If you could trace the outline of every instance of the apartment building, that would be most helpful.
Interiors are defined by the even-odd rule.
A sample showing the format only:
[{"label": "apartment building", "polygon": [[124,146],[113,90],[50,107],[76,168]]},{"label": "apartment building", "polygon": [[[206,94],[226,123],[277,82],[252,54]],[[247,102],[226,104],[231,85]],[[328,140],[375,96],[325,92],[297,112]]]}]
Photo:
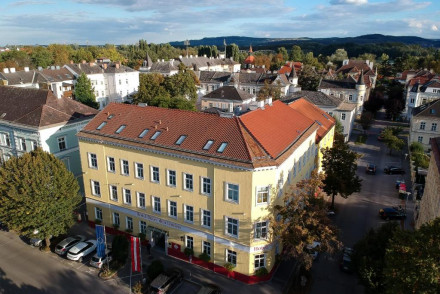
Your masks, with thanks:
[{"label": "apartment building", "polygon": [[289,186],[309,176],[315,167],[315,159],[317,152],[316,139],[320,124],[278,100],[271,104],[239,116],[224,117],[214,114],[141,106],[110,103],[78,134],[85,186],[89,220],[97,220],[107,226],[114,226],[137,235],[141,231],[157,248],[163,248],[169,255],[177,250],[181,253],[186,247],[193,248],[195,257],[204,252],[210,256],[213,264],[221,266],[228,262],[235,265],[234,271],[251,277],[258,268],[265,267],[270,272],[275,263],[275,256],[281,252],[281,244],[271,233],[269,220],[273,213],[270,208],[272,204],[282,203],[282,196]]}]

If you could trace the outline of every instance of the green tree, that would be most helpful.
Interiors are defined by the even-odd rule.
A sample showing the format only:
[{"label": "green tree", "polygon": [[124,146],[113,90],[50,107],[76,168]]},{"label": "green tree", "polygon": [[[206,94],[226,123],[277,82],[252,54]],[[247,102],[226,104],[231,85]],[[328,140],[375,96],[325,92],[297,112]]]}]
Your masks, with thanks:
[{"label": "green tree", "polygon": [[289,60],[298,62],[302,62],[304,57],[304,54],[300,46],[296,45],[295,44],[292,48],[292,49],[289,56]]},{"label": "green tree", "polygon": [[278,81],[274,82],[270,84],[266,79],[264,82],[264,86],[261,88],[257,94],[257,99],[260,100],[264,100],[270,98],[272,98],[275,102],[275,100],[279,100],[281,96],[281,91],[280,82]]},{"label": "green tree", "polygon": [[343,61],[344,60],[348,59],[348,55],[346,50],[344,49],[337,49],[330,57],[330,61],[331,61],[339,66],[341,66]]},{"label": "green tree", "polygon": [[94,92],[94,88],[92,88],[91,82],[88,78],[85,73],[81,73],[81,74],[77,79],[74,89],[74,95],[76,100],[84,104],[97,109],[99,108],[99,103],[96,102],[96,100]]},{"label": "green tree", "polygon": [[46,48],[41,46],[37,46],[32,50],[31,57],[32,63],[33,63],[35,67],[41,67],[45,68],[53,64],[53,57],[50,51]]},{"label": "green tree", "polygon": [[389,154],[391,155],[393,150],[397,151],[401,151],[403,148],[405,144],[403,139],[398,138],[398,134],[400,133],[402,129],[401,128],[387,127],[382,132],[383,138],[384,136],[384,141],[390,153]]},{"label": "green tree", "polygon": [[118,262],[124,265],[128,257],[128,253],[129,243],[126,237],[122,235],[118,235],[116,236],[115,236],[112,242],[113,259]]},{"label": "green tree", "polygon": [[418,168],[418,167],[427,168],[428,168],[429,164],[430,157],[429,156],[425,154],[423,145],[421,143],[417,142],[412,142],[410,147],[411,153],[411,160],[415,161],[414,162],[416,172]]},{"label": "green tree", "polygon": [[[49,236],[57,236],[65,233],[74,223],[74,211],[81,200],[78,183],[73,174],[67,170],[64,164],[53,155],[38,148],[19,157],[13,157],[4,163],[0,168],[0,219],[11,229],[23,235],[30,237],[37,237],[46,240],[46,247],[50,246]],[[35,230],[39,230],[37,234],[33,234]]]},{"label": "green tree", "polygon": [[240,56],[239,51],[239,47],[235,44],[231,44],[226,46],[226,58],[228,58],[232,57],[234,61],[239,62]]},{"label": "green tree", "polygon": [[284,62],[287,61],[289,56],[287,51],[285,47],[279,47],[277,50],[277,54],[280,54]]},{"label": "green tree", "polygon": [[334,144],[332,148],[325,148],[323,151],[323,168],[325,173],[324,186],[324,190],[327,194],[332,196],[332,202],[331,207],[334,208],[334,197],[339,194],[341,197],[346,198],[354,192],[359,192],[361,188],[361,179],[356,174],[357,166],[356,162],[358,157],[358,154],[350,149],[347,143],[344,142],[342,138],[334,141]]},{"label": "green tree", "polygon": [[360,122],[361,125],[364,131],[364,132],[370,128],[373,120],[373,115],[372,113],[368,111],[364,111],[361,115]]},{"label": "green tree", "polygon": [[157,97],[161,97],[162,98],[166,97],[170,98],[168,93],[165,89],[163,85],[165,78],[163,75],[156,73],[150,73],[146,74],[140,74],[139,79],[140,79],[139,84],[139,88],[137,93],[133,99],[133,103],[137,104],[140,103],[147,103],[148,105],[152,105],[152,100]]},{"label": "green tree", "polygon": [[312,66],[308,65],[304,65],[304,66],[300,73],[298,77],[298,83],[301,87],[303,91],[304,90],[316,91],[319,85],[319,83],[321,78],[316,72]]},{"label": "green tree", "polygon": [[290,187],[290,189],[283,198],[282,205],[274,205],[275,214],[279,216],[271,220],[272,228],[274,236],[283,240],[283,257],[293,257],[302,263],[306,268],[310,268],[312,263],[312,258],[304,249],[315,241],[320,242],[321,246],[317,250],[331,253],[340,246],[337,236],[337,228],[327,216],[327,205],[320,187],[322,186],[323,175],[318,173],[314,169],[310,178],[299,182],[295,187]]},{"label": "green tree", "polygon": [[48,47],[48,51],[52,54],[53,62],[53,64],[57,65],[62,66],[69,63],[72,55],[73,54],[73,50],[70,46],[66,45],[56,44],[50,44]]}]

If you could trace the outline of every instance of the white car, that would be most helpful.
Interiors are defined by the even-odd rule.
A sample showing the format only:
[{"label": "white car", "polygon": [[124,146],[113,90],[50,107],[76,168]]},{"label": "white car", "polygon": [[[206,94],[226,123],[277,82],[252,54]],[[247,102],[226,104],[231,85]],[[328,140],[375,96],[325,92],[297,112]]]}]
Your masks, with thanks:
[{"label": "white car", "polygon": [[55,248],[55,253],[56,253],[62,256],[63,255],[65,255],[68,251],[68,250],[78,243],[86,240],[85,236],[79,235],[75,235],[77,236],[71,236],[66,238],[59,243],[57,245]]},{"label": "white car", "polygon": [[103,264],[108,263],[112,260],[112,251],[107,249],[104,257],[98,257],[98,256],[97,252],[92,258],[90,261],[90,265],[92,266],[100,269],[103,265]]},{"label": "white car", "polygon": [[97,240],[96,240],[91,239],[84,242],[79,242],[68,251],[67,256],[68,259],[71,260],[82,262],[84,257],[96,250],[97,244]]}]

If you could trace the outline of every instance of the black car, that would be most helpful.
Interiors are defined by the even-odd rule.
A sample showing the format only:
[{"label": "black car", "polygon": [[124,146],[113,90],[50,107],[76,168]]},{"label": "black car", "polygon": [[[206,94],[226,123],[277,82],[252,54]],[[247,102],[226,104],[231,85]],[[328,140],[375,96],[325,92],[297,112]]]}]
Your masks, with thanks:
[{"label": "black car", "polygon": [[216,285],[212,284],[204,284],[206,285],[202,285],[202,286],[197,293],[198,294],[220,294],[222,293],[220,288]]},{"label": "black car", "polygon": [[340,266],[340,270],[348,273],[352,273],[353,271],[353,266],[352,259],[353,249],[348,247],[343,248],[343,252],[341,260],[339,266]]},{"label": "black car", "polygon": [[369,174],[374,174],[372,175],[376,174],[376,165],[371,163],[368,163],[366,167],[366,173]]},{"label": "black car", "polygon": [[402,208],[398,207],[387,207],[379,210],[379,213],[380,217],[386,220],[395,219],[402,219],[406,218],[406,214],[404,210]]},{"label": "black car", "polygon": [[177,269],[173,269],[166,273],[163,273],[158,276],[151,282],[150,287],[149,293],[152,294],[160,294],[171,293],[171,291],[181,283],[183,279],[183,272]]},{"label": "black car", "polygon": [[393,166],[387,166],[386,168],[385,166],[384,172],[387,174],[405,174],[405,172],[402,168]]}]

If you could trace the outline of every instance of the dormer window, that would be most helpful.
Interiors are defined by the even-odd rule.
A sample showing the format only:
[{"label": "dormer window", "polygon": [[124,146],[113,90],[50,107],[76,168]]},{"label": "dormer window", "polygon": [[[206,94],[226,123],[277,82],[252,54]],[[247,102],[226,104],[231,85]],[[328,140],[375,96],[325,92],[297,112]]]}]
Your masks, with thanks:
[{"label": "dormer window", "polygon": [[119,134],[126,128],[126,125],[121,125],[116,131],[116,132],[114,133]]},{"label": "dormer window", "polygon": [[188,136],[184,135],[181,135],[178,139],[175,144],[177,145],[181,145],[186,138]]},{"label": "dormer window", "polygon": [[148,133],[149,129],[144,129],[139,135],[139,136],[137,137],[142,138]]},{"label": "dormer window", "polygon": [[151,137],[151,138],[149,139],[154,140],[161,134],[161,131],[156,131]]},{"label": "dormer window", "polygon": [[320,126],[322,126],[322,123],[320,121],[316,120],[314,121]]},{"label": "dormer window", "polygon": [[100,130],[108,123],[104,121],[105,122],[103,122],[95,129]]},{"label": "dormer window", "polygon": [[213,140],[208,140],[204,147],[202,148],[205,150],[209,150],[214,142]]},{"label": "dormer window", "polygon": [[222,142],[218,149],[217,148],[217,152],[222,153],[224,151],[228,144],[227,142]]}]

